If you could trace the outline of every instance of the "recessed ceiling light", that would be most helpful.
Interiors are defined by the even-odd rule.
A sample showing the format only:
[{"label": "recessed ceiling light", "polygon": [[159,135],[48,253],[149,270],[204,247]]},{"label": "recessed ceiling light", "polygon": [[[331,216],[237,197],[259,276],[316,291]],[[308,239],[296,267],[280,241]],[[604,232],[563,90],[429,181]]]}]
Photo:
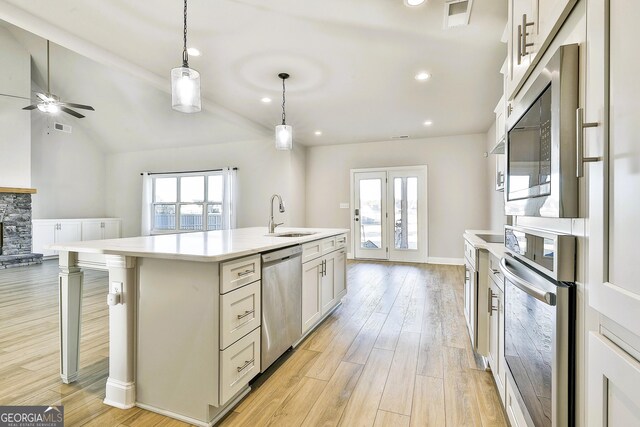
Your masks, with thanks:
[{"label": "recessed ceiling light", "polygon": [[405,4],[408,6],[418,6],[424,3],[426,1],[424,0],[405,0]]},{"label": "recessed ceiling light", "polygon": [[187,49],[187,52],[190,57],[191,56],[197,57],[201,55],[201,53],[197,48],[191,47]]},{"label": "recessed ceiling light", "polygon": [[419,81],[424,81],[428,80],[431,76],[429,73],[422,71],[415,75],[415,79]]},{"label": "recessed ceiling light", "polygon": [[430,120],[428,120],[423,123],[425,127],[426,126],[430,126],[434,123]]},{"label": "recessed ceiling light", "polygon": [[272,102],[271,98],[265,97],[264,96],[261,100],[261,102],[265,103],[266,104],[270,103]]},{"label": "recessed ceiling light", "polygon": [[322,131],[317,130],[317,131],[314,132],[316,136],[320,136],[322,135]]}]

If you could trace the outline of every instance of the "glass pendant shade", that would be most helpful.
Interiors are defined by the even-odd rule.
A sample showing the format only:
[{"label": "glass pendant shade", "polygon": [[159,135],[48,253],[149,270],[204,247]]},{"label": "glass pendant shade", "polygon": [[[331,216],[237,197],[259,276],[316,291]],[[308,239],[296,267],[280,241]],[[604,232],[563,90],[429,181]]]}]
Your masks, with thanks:
[{"label": "glass pendant shade", "polygon": [[186,67],[179,67],[171,70],[172,104],[172,109],[185,113],[193,113],[201,111],[200,80],[200,74],[196,70]]},{"label": "glass pendant shade", "polygon": [[275,129],[276,142],[275,144],[277,150],[291,150],[292,148],[293,137],[292,136],[292,126],[284,124],[282,125],[277,125]]}]

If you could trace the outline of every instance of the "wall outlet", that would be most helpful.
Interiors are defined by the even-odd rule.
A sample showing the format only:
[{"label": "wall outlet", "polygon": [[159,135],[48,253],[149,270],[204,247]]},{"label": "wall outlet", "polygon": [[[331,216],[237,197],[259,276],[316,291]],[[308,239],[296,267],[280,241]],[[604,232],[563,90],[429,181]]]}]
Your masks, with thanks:
[{"label": "wall outlet", "polygon": [[343,202],[339,204],[340,209],[349,209],[349,203],[347,203]]}]

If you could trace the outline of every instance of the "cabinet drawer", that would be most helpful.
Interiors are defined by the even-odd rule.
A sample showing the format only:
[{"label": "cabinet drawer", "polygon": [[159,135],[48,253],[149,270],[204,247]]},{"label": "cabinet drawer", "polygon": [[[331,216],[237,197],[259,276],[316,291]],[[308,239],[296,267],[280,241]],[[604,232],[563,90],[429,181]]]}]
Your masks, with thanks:
[{"label": "cabinet drawer", "polygon": [[489,263],[489,276],[498,287],[500,290],[504,291],[504,277],[500,269],[499,264],[499,259],[492,254],[490,254]]},{"label": "cabinet drawer", "polygon": [[248,285],[222,295],[220,299],[220,349],[226,348],[261,324],[261,282],[257,281]]},{"label": "cabinet drawer", "polygon": [[336,250],[337,248],[337,239],[334,235],[334,237],[326,238],[322,240],[322,255],[327,254],[332,252]]},{"label": "cabinet drawer", "polygon": [[230,346],[225,350],[220,352],[220,405],[227,403],[231,398],[245,387],[253,377],[255,377],[260,371],[260,327],[256,329]]},{"label": "cabinet drawer", "polygon": [[226,293],[240,287],[258,280],[261,278],[261,261],[260,254],[221,263],[221,293]]},{"label": "cabinet drawer", "polygon": [[347,236],[348,235],[344,234],[336,237],[336,249],[340,249],[346,247]]},{"label": "cabinet drawer", "polygon": [[318,240],[302,244],[302,263],[310,261],[322,256],[323,252],[323,240]]},{"label": "cabinet drawer", "polygon": [[476,257],[476,251],[475,247],[465,240],[464,245],[465,243],[465,256],[469,261],[471,264],[473,268],[477,270]]},{"label": "cabinet drawer", "polygon": [[513,386],[510,379],[507,379],[506,390],[506,402],[505,407],[510,423],[512,427],[527,427],[526,419],[520,407],[517,399],[514,393]]}]

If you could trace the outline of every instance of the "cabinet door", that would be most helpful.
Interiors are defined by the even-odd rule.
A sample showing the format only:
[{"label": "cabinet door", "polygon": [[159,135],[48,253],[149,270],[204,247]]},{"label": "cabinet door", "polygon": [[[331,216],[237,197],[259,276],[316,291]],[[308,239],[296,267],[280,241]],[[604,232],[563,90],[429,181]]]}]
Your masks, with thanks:
[{"label": "cabinet door", "polygon": [[490,300],[491,309],[489,312],[489,348],[488,359],[492,372],[497,374],[499,369],[499,346],[500,342],[499,323],[499,304],[498,300],[499,296],[499,290],[489,275],[488,279],[490,292],[489,296]]},{"label": "cabinet door", "polygon": [[508,15],[510,35],[508,39],[508,68],[507,91],[507,99],[511,99],[514,91],[523,77],[531,62],[531,56],[530,54],[533,50],[531,46],[527,48],[526,53],[522,43],[522,36],[525,31],[529,33],[525,42],[530,41],[535,32],[534,26],[527,26],[526,30],[523,27],[523,16],[527,23],[531,23],[534,17],[533,0],[509,0],[508,5]]},{"label": "cabinet door", "polygon": [[82,240],[84,241],[99,240],[103,239],[103,230],[102,226],[103,222],[99,220],[84,220],[81,225],[82,231]]},{"label": "cabinet door", "polygon": [[535,42],[534,51],[539,53],[542,46],[546,42],[549,37],[554,37],[557,32],[564,22],[577,2],[577,0],[535,0],[536,12],[537,17]]},{"label": "cabinet door", "polygon": [[55,238],[57,223],[45,221],[42,222],[38,221],[33,221],[33,225],[32,236],[33,240],[32,245],[32,249],[34,253],[40,253],[44,256],[54,256],[58,252],[45,248],[55,243]]},{"label": "cabinet door", "polygon": [[317,259],[303,264],[302,291],[302,331],[303,333],[310,329],[319,319],[321,315],[320,296],[320,286],[322,278],[322,259]]},{"label": "cabinet door", "polygon": [[347,293],[346,282],[346,250],[342,250],[338,251],[335,257],[334,276],[334,294],[336,299],[336,303]]},{"label": "cabinet door", "polygon": [[585,167],[589,180],[589,225],[588,296],[590,306],[640,337],[640,263],[632,261],[637,250],[640,233],[640,198],[638,198],[640,153],[638,138],[640,131],[640,103],[640,80],[637,76],[637,56],[629,52],[637,52],[637,39],[640,35],[640,27],[636,19],[640,14],[640,2],[619,0],[589,0],[587,4],[587,64],[585,122],[598,122],[600,126],[583,130],[586,142],[585,156],[603,156],[605,161],[592,163]]},{"label": "cabinet door", "polygon": [[334,292],[335,258],[335,252],[324,258],[324,270],[321,282],[321,299],[322,313],[323,315],[332,309],[336,303],[336,296]]},{"label": "cabinet door", "polygon": [[465,280],[465,287],[464,291],[465,299],[465,316],[472,346],[475,351],[476,345],[476,312],[477,290],[476,272],[466,265]]},{"label": "cabinet door", "polygon": [[115,239],[121,237],[121,220],[103,220],[103,239]]},{"label": "cabinet door", "polygon": [[637,390],[640,383],[640,363],[603,336],[597,333],[591,332],[589,338],[588,397],[588,425],[595,427],[605,426],[616,427],[636,426],[640,425],[640,395]]},{"label": "cabinet door", "polygon": [[498,307],[499,311],[498,318],[498,334],[499,338],[498,347],[498,376],[499,380],[498,383],[499,391],[504,402],[505,398],[506,376],[507,369],[505,356],[504,325],[505,305],[504,292],[498,288]]},{"label": "cabinet door", "polygon": [[82,240],[82,223],[79,221],[62,221],[62,220],[58,222],[58,228],[56,231],[55,242],[60,243],[77,242]]}]

